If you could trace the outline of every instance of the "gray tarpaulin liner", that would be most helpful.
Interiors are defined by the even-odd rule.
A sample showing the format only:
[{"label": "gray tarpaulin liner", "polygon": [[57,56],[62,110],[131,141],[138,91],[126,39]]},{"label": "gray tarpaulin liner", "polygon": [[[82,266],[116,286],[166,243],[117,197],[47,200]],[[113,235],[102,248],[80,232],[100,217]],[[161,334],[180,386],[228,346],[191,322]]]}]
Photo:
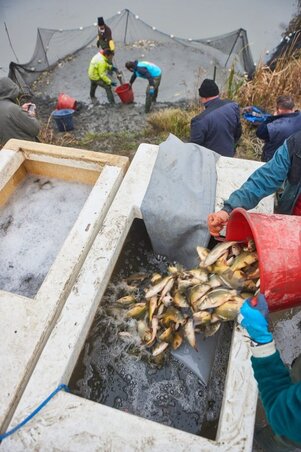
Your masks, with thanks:
[{"label": "gray tarpaulin liner", "polygon": [[[199,260],[196,250],[197,245],[207,246],[210,238],[207,225],[207,215],[215,210],[216,186],[216,161],[220,156],[208,149],[192,143],[184,143],[173,135],[169,135],[168,139],[160,145],[157,157],[149,184],[141,208],[143,219],[155,253],[166,256],[169,260],[179,262],[188,269],[198,265]],[[193,349],[185,341],[179,349],[173,351],[172,354],[198,376],[203,383],[207,385],[210,375],[219,338],[219,333],[205,339],[201,333],[196,336],[197,340],[198,352]]]},{"label": "gray tarpaulin liner", "polygon": [[192,143],[184,143],[173,135],[169,135],[168,139],[160,145],[157,157],[152,174],[141,208],[143,219],[155,253],[166,256],[169,260],[179,262],[187,268],[191,268],[198,264],[197,246],[207,246],[210,238],[207,225],[207,215],[215,210],[216,178],[216,161],[220,156],[208,149]]}]

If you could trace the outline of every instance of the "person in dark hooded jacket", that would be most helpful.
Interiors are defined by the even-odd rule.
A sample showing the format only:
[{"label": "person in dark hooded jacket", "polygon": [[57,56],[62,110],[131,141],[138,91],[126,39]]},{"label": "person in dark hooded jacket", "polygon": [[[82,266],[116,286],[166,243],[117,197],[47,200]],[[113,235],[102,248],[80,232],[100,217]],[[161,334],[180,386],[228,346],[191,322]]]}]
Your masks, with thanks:
[{"label": "person in dark hooded jacket", "polygon": [[258,126],[256,133],[257,137],[265,141],[265,143],[263,147],[261,160],[265,162],[271,160],[278,147],[281,146],[288,137],[301,129],[301,113],[295,109],[294,101],[291,96],[283,95],[276,98],[276,110],[274,114],[266,119],[264,123]]},{"label": "person in dark hooded jacket", "polygon": [[29,107],[34,104],[25,103],[21,108],[17,103],[17,98],[20,92],[19,88],[9,77],[4,77],[0,79],[0,144],[2,145],[12,138],[30,141],[38,141],[37,136],[40,130],[40,123],[35,117],[35,108],[32,112]]},{"label": "person in dark hooded jacket", "polygon": [[232,101],[219,99],[219,89],[214,80],[209,79],[205,79],[200,86],[199,91],[200,100],[206,109],[191,120],[191,127],[190,142],[203,146],[214,151],[222,156],[233,157],[235,150],[235,146],[240,137],[242,132],[240,120],[240,112],[238,104]]}]

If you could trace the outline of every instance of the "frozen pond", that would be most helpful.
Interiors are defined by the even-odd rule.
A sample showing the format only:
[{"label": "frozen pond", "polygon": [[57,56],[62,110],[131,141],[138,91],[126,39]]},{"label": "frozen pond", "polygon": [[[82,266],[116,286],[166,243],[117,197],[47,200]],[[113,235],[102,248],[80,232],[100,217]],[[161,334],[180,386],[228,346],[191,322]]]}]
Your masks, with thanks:
[{"label": "frozen pond", "polygon": [[36,176],[29,176],[18,187],[7,203],[0,210],[0,236],[1,242],[0,265],[0,289],[29,297],[35,296],[80,212],[91,190],[91,186],[82,184]]}]

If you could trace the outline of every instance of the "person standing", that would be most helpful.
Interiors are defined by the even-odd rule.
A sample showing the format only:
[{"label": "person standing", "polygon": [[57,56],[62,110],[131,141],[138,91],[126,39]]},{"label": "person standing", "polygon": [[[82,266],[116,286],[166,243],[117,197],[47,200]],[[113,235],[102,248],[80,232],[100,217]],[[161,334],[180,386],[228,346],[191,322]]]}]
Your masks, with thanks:
[{"label": "person standing", "polygon": [[274,193],[282,187],[284,187],[276,209],[277,213],[291,215],[301,215],[301,131],[299,131],[289,137],[276,151],[272,159],[256,170],[240,188],[232,193],[228,200],[224,201],[224,206],[220,211],[209,214],[207,221],[209,230],[212,236],[218,236],[220,232],[227,224],[230,214],[234,208],[241,207],[247,210],[254,208],[259,203],[261,199]]},{"label": "person standing", "polygon": [[111,28],[106,25],[104,21],[103,17],[98,17],[98,35],[97,44],[96,42],[97,47],[103,49],[103,50],[108,49],[112,50],[112,55],[114,55],[115,49],[115,44],[112,38],[112,33]]},{"label": "person standing", "polygon": [[259,294],[256,298],[246,300],[241,307],[238,321],[247,332],[251,340],[251,360],[254,376],[258,384],[259,393],[269,425],[255,428],[255,439],[264,451],[273,452],[301,450],[301,354],[294,360],[290,371],[284,364],[279,353],[276,349],[272,334],[269,330],[267,321],[268,309],[267,300],[263,294]]},{"label": "person standing", "polygon": [[295,107],[293,98],[291,96],[283,95],[276,98],[276,110],[273,116],[271,116],[262,124],[257,127],[256,134],[258,138],[262,139],[265,143],[263,147],[261,160],[264,162],[271,160],[277,148],[283,144],[284,140],[294,133],[301,129],[301,114],[299,111],[295,111],[294,107]]},{"label": "person standing", "polygon": [[148,80],[148,83],[146,91],[145,111],[147,114],[150,110],[152,102],[156,102],[158,94],[159,87],[161,80],[162,71],[158,66],[152,63],[145,61],[140,61],[136,60],[126,62],[125,66],[129,71],[133,73],[129,82],[130,86],[134,83],[137,77],[142,78]]},{"label": "person standing", "polygon": [[97,86],[100,86],[105,89],[109,103],[114,105],[115,101],[114,96],[112,90],[112,86],[116,86],[118,84],[111,80],[107,73],[113,71],[117,72],[117,68],[113,67],[111,63],[112,51],[108,49],[104,49],[106,50],[99,51],[91,60],[88,71],[88,75],[91,83],[90,88],[90,97],[94,105],[97,101],[95,94]]},{"label": "person standing", "polygon": [[238,104],[232,101],[220,99],[219,89],[214,80],[209,79],[205,79],[202,83],[199,90],[200,101],[206,109],[191,120],[191,125],[190,142],[203,146],[214,151],[223,156],[233,157],[235,150],[235,146],[241,135],[242,131],[240,119],[240,112]]},{"label": "person standing", "polygon": [[20,107],[17,103],[17,99],[20,93],[19,87],[9,77],[4,77],[0,79],[0,145],[5,144],[8,140],[12,138],[30,141],[39,141],[37,137],[40,130],[40,124],[36,117],[36,112],[35,105],[30,103],[25,103]]}]

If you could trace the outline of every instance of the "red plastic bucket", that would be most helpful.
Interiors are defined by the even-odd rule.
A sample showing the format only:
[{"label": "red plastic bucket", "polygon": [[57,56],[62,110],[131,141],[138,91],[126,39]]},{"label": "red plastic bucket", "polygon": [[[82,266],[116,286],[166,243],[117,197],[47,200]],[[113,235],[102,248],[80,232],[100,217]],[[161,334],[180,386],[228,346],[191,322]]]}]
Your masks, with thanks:
[{"label": "red plastic bucket", "polygon": [[275,311],[289,308],[301,305],[301,216],[278,215],[274,214],[270,215],[255,213],[250,213],[240,207],[233,210],[228,221],[226,231],[226,240],[246,240],[253,239],[255,243],[259,258],[260,280],[260,291],[266,295],[270,311]]},{"label": "red plastic bucket", "polygon": [[58,97],[58,100],[56,108],[58,110],[67,109],[71,109],[76,110],[77,102],[75,99],[66,94],[62,93],[60,93]]},{"label": "red plastic bucket", "polygon": [[131,103],[134,101],[134,94],[132,88],[130,84],[126,83],[127,84],[123,84],[115,88],[115,91],[116,93],[119,97],[122,102],[126,104]]}]

